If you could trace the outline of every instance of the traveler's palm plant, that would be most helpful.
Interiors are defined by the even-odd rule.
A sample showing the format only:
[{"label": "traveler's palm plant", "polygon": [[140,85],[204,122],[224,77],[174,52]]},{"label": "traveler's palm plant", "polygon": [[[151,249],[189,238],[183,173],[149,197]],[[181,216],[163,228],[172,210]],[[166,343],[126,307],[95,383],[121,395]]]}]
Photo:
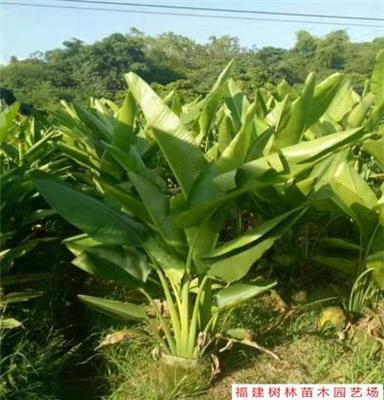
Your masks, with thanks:
[{"label": "traveler's palm plant", "polygon": [[[362,312],[367,301],[372,297],[364,294],[379,289],[384,289],[384,206],[383,190],[384,150],[384,50],[378,56],[371,80],[367,83],[365,92],[356,104],[353,100],[359,96],[349,88],[344,90],[343,94],[334,110],[341,120],[336,120],[329,115],[328,121],[353,127],[361,125],[366,132],[374,132],[373,136],[364,141],[361,146],[356,146],[342,151],[320,164],[317,170],[312,172],[309,178],[307,190],[311,190],[310,199],[319,209],[331,212],[334,218],[347,217],[357,229],[356,241],[351,242],[349,238],[332,238],[327,240],[334,252],[338,249],[340,253],[335,257],[330,255],[330,247],[327,255],[319,255],[315,257],[324,264],[338,268],[348,273],[354,277],[354,282],[348,306],[349,311],[358,314]],[[372,272],[374,280],[365,278]]]},{"label": "traveler's palm plant", "polygon": [[[128,320],[146,320],[150,326],[155,312],[161,330],[152,329],[160,344],[162,353],[190,359],[200,358],[216,337],[224,337],[257,347],[242,329],[219,331],[220,315],[276,285],[258,278],[244,280],[251,268],[275,242],[304,215],[308,203],[297,201],[294,205],[235,237],[226,237],[223,227],[228,219],[241,208],[234,200],[245,194],[262,199],[273,189],[277,197],[284,197],[286,192],[306,179],[320,161],[327,159],[335,152],[361,140],[367,133],[358,128],[304,141],[303,134],[324,112],[330,100],[329,90],[315,85],[312,76],[302,94],[290,107],[291,117],[284,121],[285,130],[283,134],[276,126],[283,126],[281,109],[271,111],[274,124],[268,125],[261,95],[251,104],[229,78],[230,64],[221,75],[210,93],[204,99],[182,107],[173,105],[171,97],[161,100],[146,83],[133,73],[126,75],[129,91],[122,107],[118,110],[113,103],[96,101],[90,109],[77,105],[71,107],[66,104],[67,113],[58,116],[63,139],[58,145],[67,155],[84,167],[84,174],[75,178],[87,183],[94,182],[99,196],[89,195],[77,185],[70,185],[47,173],[35,171],[34,178],[37,188],[53,209],[85,233],[68,239],[65,243],[75,256],[74,264],[85,271],[105,279],[112,279],[141,294],[141,302],[147,301],[148,305],[127,303],[81,295],[81,300],[106,314]],[[313,112],[302,122],[298,108],[302,111],[307,103]],[[160,293],[167,307],[160,307],[157,299]]]},{"label": "traveler's palm plant", "polygon": [[1,111],[0,118],[0,161],[1,165],[0,178],[1,185],[0,190],[1,196],[0,207],[1,219],[0,244],[1,278],[0,309],[2,313],[0,326],[4,328],[11,328],[20,326],[20,322],[12,318],[5,318],[4,311],[8,304],[22,302],[41,295],[41,291],[33,290],[27,290],[28,285],[41,279],[42,274],[24,272],[14,273],[16,259],[24,256],[41,243],[53,239],[41,234],[39,230],[41,220],[52,215],[53,211],[39,209],[36,200],[37,194],[30,175],[31,170],[38,168],[42,170],[59,172],[66,162],[60,161],[51,142],[56,134],[53,130],[45,129],[44,118],[36,117],[24,117],[18,114],[19,104],[15,103],[9,107],[5,106]]}]

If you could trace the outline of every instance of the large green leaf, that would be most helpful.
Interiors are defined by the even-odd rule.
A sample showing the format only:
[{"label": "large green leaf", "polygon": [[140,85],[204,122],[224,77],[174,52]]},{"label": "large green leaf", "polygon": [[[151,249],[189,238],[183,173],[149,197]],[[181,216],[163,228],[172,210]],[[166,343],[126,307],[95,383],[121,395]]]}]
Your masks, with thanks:
[{"label": "large green leaf", "polygon": [[116,282],[122,284],[128,288],[136,288],[141,284],[122,268],[118,265],[109,261],[96,256],[87,251],[77,256],[72,262],[75,266],[92,275],[100,279],[108,280]]},{"label": "large green leaf", "polygon": [[376,104],[379,105],[384,102],[384,50],[381,50],[377,55],[374,69],[371,80],[371,90],[375,97]]},{"label": "large green leaf", "polygon": [[153,238],[149,238],[143,245],[143,247],[149,255],[151,259],[153,259],[160,267],[169,280],[175,285],[179,284],[185,272],[185,262],[171,249],[163,244],[160,240]]},{"label": "large green leaf", "polygon": [[[369,138],[369,135],[364,135],[362,128],[349,130],[329,135],[310,141],[304,142],[281,149],[280,153],[273,153],[261,158],[246,163],[236,170],[233,170],[220,175],[215,179],[215,183],[223,190],[230,190],[236,188],[248,188],[256,187],[264,182],[271,185],[295,176],[311,166],[316,162],[340,149],[365,137]],[[302,168],[297,164],[303,164]],[[285,172],[287,176],[282,175]]]},{"label": "large green leaf", "polygon": [[0,144],[2,144],[5,140],[9,131],[12,126],[13,121],[17,114],[20,106],[20,103],[17,102],[12,105],[4,110],[0,113]]},{"label": "large green leaf", "polygon": [[228,110],[232,119],[235,131],[239,131],[244,121],[247,110],[249,106],[249,102],[237,83],[233,80],[231,78],[228,82],[228,88],[229,94],[225,98],[225,103]]},{"label": "large green leaf", "polygon": [[268,238],[258,243],[252,247],[237,254],[225,258],[214,263],[209,270],[208,274],[213,277],[220,278],[227,282],[234,282],[244,277],[249,271],[253,264],[261,258],[265,252],[271,248],[278,237],[277,236]]},{"label": "large green leaf", "polygon": [[0,320],[0,329],[12,329],[17,328],[22,326],[22,323],[19,321],[13,318],[3,318],[1,319]]},{"label": "large green leaf", "polygon": [[141,251],[132,247],[108,245],[92,246],[85,250],[87,254],[114,265],[139,281],[145,282],[152,270],[152,268],[146,255]]},{"label": "large green leaf", "polygon": [[380,104],[375,106],[372,111],[368,118],[368,119],[365,125],[366,125],[368,131],[375,131],[384,117],[384,101]]},{"label": "large green leaf", "polygon": [[265,120],[270,126],[274,127],[274,131],[277,132],[284,128],[291,117],[292,103],[287,95],[282,101],[276,103],[274,107],[268,114],[265,119]]},{"label": "large green leaf", "polygon": [[200,139],[199,141],[207,135],[216,116],[216,111],[224,93],[226,83],[229,78],[233,63],[233,59],[225,68],[221,73],[214,85],[212,89],[204,99],[203,106],[199,119],[200,133],[199,132]]},{"label": "large green leaf", "polygon": [[302,94],[293,104],[290,111],[288,122],[276,132],[276,138],[274,144],[274,149],[280,149],[286,146],[292,145],[299,142],[302,136],[304,130],[305,130],[318,121],[321,116],[325,113],[338,91],[343,78],[342,74],[336,73],[326,79],[315,86],[315,78],[314,74],[310,74],[307,79]]},{"label": "large green leaf", "polygon": [[130,155],[122,152],[118,149],[110,147],[109,150],[113,156],[122,166],[126,170],[131,182],[141,197],[143,204],[153,224],[164,239],[175,247],[182,247],[184,238],[181,230],[177,229],[172,217],[169,212],[169,199],[163,188],[159,188],[157,182],[161,179],[159,175],[157,181],[151,178],[151,173],[155,174],[140,163],[130,159]]},{"label": "large green leaf", "polygon": [[346,114],[350,112],[353,107],[355,103],[355,98],[351,82],[346,80],[341,86],[336,94],[333,99],[327,110],[327,115],[331,117],[334,121],[338,122],[342,120]]},{"label": "large green leaf", "polygon": [[96,159],[93,154],[88,153],[83,150],[81,150],[77,147],[73,145],[68,144],[64,142],[57,142],[55,145],[60,151],[76,162],[80,165],[84,167],[99,170],[101,169],[101,160]]},{"label": "large green leaf", "polygon": [[41,139],[37,141],[24,153],[23,158],[23,162],[26,163],[31,163],[36,160],[40,158],[46,150],[46,143],[51,140],[51,139],[57,135],[57,132],[53,131],[49,132],[46,132]]},{"label": "large green leaf", "polygon": [[26,290],[24,291],[12,292],[0,298],[0,307],[1,309],[1,305],[7,304],[11,304],[29,301],[29,300],[40,297],[44,294],[44,292],[35,290]]},{"label": "large green leaf", "polygon": [[314,194],[311,196],[311,200],[316,203],[320,201],[327,200],[335,205],[343,212],[354,220],[359,226],[365,238],[369,240],[377,221],[377,216],[374,209],[377,203],[377,199],[374,193],[368,184],[356,171],[353,166],[345,161],[340,161],[330,166],[330,172],[326,172],[320,176],[316,185]]},{"label": "large green leaf", "polygon": [[345,145],[350,144],[362,138],[363,134],[362,128],[355,128],[325,136],[311,141],[305,142],[282,149],[282,153],[288,162],[301,163],[313,161],[328,153],[335,151]]},{"label": "large green leaf", "polygon": [[325,113],[335,97],[338,91],[343,80],[343,75],[339,73],[335,73],[330,76],[321,82],[315,87],[314,92],[313,99],[309,106],[307,106],[306,113],[306,127],[309,127],[313,124]]},{"label": "large green leaf", "polygon": [[74,103],[73,106],[75,110],[78,117],[94,136],[100,139],[108,141],[112,138],[112,133],[110,127],[94,112],[87,109],[79,103]]},{"label": "large green leaf", "polygon": [[234,135],[235,130],[231,116],[225,114],[221,120],[219,124],[217,141],[218,149],[220,153],[224,151],[224,150],[228,145],[231,141]]},{"label": "large green leaf", "polygon": [[99,200],[94,198],[79,191],[72,186],[46,173],[39,171],[34,171],[32,176],[38,190],[52,208],[56,210],[61,216],[80,229],[87,233],[96,240],[100,241],[104,243],[115,244],[138,245],[144,239],[146,231],[144,226],[122,213]]},{"label": "large green leaf", "polygon": [[[81,238],[76,247],[76,241],[66,241],[67,246],[78,256],[71,262],[81,269],[101,279],[113,280],[121,283],[129,287],[137,287],[140,282],[145,282],[152,269],[150,264],[145,254],[134,248],[124,246],[108,245],[92,245],[87,248],[86,243],[81,243]],[[77,251],[81,248],[81,244],[84,244],[81,252]]]},{"label": "large green leaf", "polygon": [[246,161],[250,161],[258,159],[263,157],[269,151],[266,151],[267,148],[269,143],[271,142],[271,138],[273,134],[273,130],[271,129],[266,129],[254,140],[249,151]]},{"label": "large green leaf", "polygon": [[119,301],[106,299],[85,295],[78,295],[79,299],[87,305],[96,310],[111,317],[123,320],[142,320],[146,318],[145,309],[143,305],[138,305],[130,303],[124,303]]},{"label": "large green leaf", "polygon": [[290,96],[294,97],[296,93],[295,89],[284,79],[277,85],[276,89],[278,96],[275,96],[281,98],[288,96]]},{"label": "large green leaf", "polygon": [[98,182],[107,195],[108,195],[119,201],[123,209],[129,213],[133,216],[139,218],[144,222],[151,225],[151,218],[147,211],[140,200],[136,199],[131,193],[129,193],[117,185],[113,185],[104,181],[98,180]]},{"label": "large green leaf", "polygon": [[306,124],[306,116],[309,111],[307,107],[311,107],[315,85],[315,78],[314,74],[310,74],[307,79],[304,86],[302,95],[297,99],[295,101],[289,111],[289,117],[287,123],[276,132],[276,137],[273,145],[275,150],[298,143],[300,140]]},{"label": "large green leaf", "polygon": [[246,232],[243,235],[228,242],[206,255],[204,256],[210,258],[223,256],[224,255],[233,252],[242,248],[248,246],[257,241],[261,239],[268,234],[277,227],[281,226],[282,223],[293,216],[295,214],[297,215],[299,210],[296,209],[283,214],[282,214],[259,225],[255,228]]},{"label": "large green leaf", "polygon": [[220,311],[227,310],[242,304],[250,300],[256,296],[276,286],[277,282],[270,282],[260,281],[253,285],[247,284],[240,284],[232,285],[219,291],[216,295],[217,306]]},{"label": "large green leaf", "polygon": [[100,245],[101,243],[96,241],[88,235],[86,234],[82,234],[74,236],[64,239],[63,242],[70,251],[76,256],[80,255],[82,252],[89,248],[93,246]]},{"label": "large green leaf", "polygon": [[202,260],[203,256],[212,251],[215,247],[219,238],[222,226],[228,214],[228,207],[219,207],[218,209],[202,221],[200,225],[192,228],[186,229],[186,231],[194,262],[198,274],[204,273],[210,265],[206,260]]},{"label": "large green leaf", "polygon": [[136,116],[136,104],[132,95],[129,90],[123,102],[123,104],[119,110],[116,120],[116,124],[113,131],[112,144],[117,147],[124,151],[129,151],[131,145],[133,140],[135,118]]},{"label": "large green leaf", "polygon": [[372,140],[374,139],[364,141],[363,145],[363,149],[372,155],[375,159],[383,171],[384,171],[384,136],[377,140]]},{"label": "large green leaf", "polygon": [[357,104],[348,117],[348,126],[351,128],[355,128],[362,125],[364,120],[366,117],[372,105],[374,100],[374,96],[370,93],[368,93],[365,97],[364,96],[358,104]]},{"label": "large green leaf", "polygon": [[224,150],[220,158],[217,162],[217,166],[220,171],[223,172],[236,168],[243,164],[246,160],[246,158],[253,140],[253,124],[254,118],[256,111],[256,103],[253,103],[248,109],[246,113],[244,123],[239,131],[228,145]]},{"label": "large green leaf", "polygon": [[367,267],[369,268],[373,268],[372,274],[380,288],[384,291],[384,250],[379,252],[378,252],[368,257],[367,262]]},{"label": "large green leaf", "polygon": [[232,282],[243,278],[248,272],[254,263],[260,259],[266,251],[270,249],[278,238],[301,217],[306,210],[294,210],[277,217],[267,222],[224,245],[210,253],[209,256],[220,257],[227,256],[213,263],[208,272],[210,276],[220,278],[228,282]]},{"label": "large green leaf", "polygon": [[187,196],[194,181],[207,165],[204,155],[198,147],[192,134],[183,125],[177,115],[170,110],[163,101],[143,80],[133,73],[130,73],[125,76],[131,91],[136,101],[140,106],[148,123],[153,129],[153,134],[178,181],[183,192]]},{"label": "large green leaf", "polygon": [[[253,130],[253,120],[256,109],[254,103],[246,113],[244,123],[239,131],[224,150],[221,156],[217,162],[212,164],[202,172],[195,182],[191,189],[189,199],[189,206],[198,207],[202,210],[202,214],[197,218],[205,218],[212,210],[218,202],[226,199],[226,194],[222,191],[213,183],[216,176],[223,172],[240,166],[245,160],[252,142]],[[197,216],[196,210],[191,211],[191,207],[187,210]]]}]

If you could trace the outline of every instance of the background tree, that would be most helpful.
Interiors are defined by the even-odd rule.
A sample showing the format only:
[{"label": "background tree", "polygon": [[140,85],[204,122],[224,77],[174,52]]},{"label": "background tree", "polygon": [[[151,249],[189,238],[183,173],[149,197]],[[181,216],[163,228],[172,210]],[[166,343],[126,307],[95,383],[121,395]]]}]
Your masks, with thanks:
[{"label": "background tree", "polygon": [[117,100],[122,99],[125,85],[122,74],[132,71],[146,80],[162,95],[177,87],[186,98],[205,94],[213,84],[214,80],[230,59],[235,58],[234,78],[239,81],[248,95],[252,95],[256,88],[264,86],[269,82],[275,84],[285,79],[289,84],[299,86],[303,84],[303,78],[311,71],[315,71],[320,79],[334,72],[344,71],[352,81],[357,91],[362,92],[365,80],[371,75],[375,57],[378,51],[384,47],[384,37],[369,42],[353,43],[344,30],[332,32],[323,37],[316,37],[305,31],[299,31],[295,45],[290,49],[282,49],[268,46],[260,49],[241,47],[238,39],[230,36],[212,36],[206,44],[200,44],[187,37],[170,32],[155,36],[149,36],[134,28],[127,34],[116,33],[92,44],[87,44],[75,38],[65,41],[62,48],[48,51],[44,53],[36,52],[24,61],[12,56],[9,64],[0,67],[0,86],[12,90],[20,101],[32,103],[39,107],[51,107],[62,99],[70,101],[86,99],[90,96],[108,98]]}]

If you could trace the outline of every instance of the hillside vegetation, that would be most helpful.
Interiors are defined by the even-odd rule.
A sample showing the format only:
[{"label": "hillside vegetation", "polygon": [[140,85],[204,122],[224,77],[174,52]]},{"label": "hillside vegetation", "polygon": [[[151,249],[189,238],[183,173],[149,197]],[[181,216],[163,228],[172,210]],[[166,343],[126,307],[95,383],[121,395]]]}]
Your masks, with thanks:
[{"label": "hillside vegetation", "polygon": [[207,44],[200,44],[184,36],[168,33],[153,37],[132,29],[128,35],[114,34],[90,45],[76,39],[64,42],[62,48],[48,51],[44,53],[37,52],[27,59],[18,61],[14,56],[8,65],[0,67],[0,86],[13,90],[17,98],[24,102],[32,103],[39,107],[56,106],[59,100],[85,99],[90,96],[99,97],[103,96],[112,99],[123,99],[125,87],[123,74],[131,71],[136,73],[164,94],[175,86],[190,98],[200,94],[206,94],[221,71],[232,58],[237,58],[233,74],[250,96],[257,87],[279,83],[283,78],[291,85],[302,85],[309,72],[315,71],[321,79],[334,72],[344,72],[351,78],[357,91],[361,92],[365,80],[371,75],[376,53],[384,47],[384,38],[378,38],[370,42],[352,43],[344,31],[337,31],[320,38],[316,37],[304,31],[298,32],[296,43],[292,49],[286,49],[270,47],[246,49],[241,47],[237,39],[229,36],[211,38]]}]

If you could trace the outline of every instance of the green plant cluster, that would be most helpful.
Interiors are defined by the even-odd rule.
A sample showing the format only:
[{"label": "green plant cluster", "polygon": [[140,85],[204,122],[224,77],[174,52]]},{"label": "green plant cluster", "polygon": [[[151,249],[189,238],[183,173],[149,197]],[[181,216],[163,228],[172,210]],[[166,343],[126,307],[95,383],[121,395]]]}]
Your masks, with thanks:
[{"label": "green plant cluster", "polygon": [[[6,289],[16,281],[26,285],[37,277],[23,272],[19,275],[14,272],[15,261],[36,246],[49,246],[53,238],[44,232],[36,239],[36,224],[58,214],[77,229],[77,235],[64,238],[63,243],[73,255],[73,265],[100,279],[124,287],[128,301],[79,294],[79,299],[95,310],[124,321],[134,321],[154,341],[153,355],[168,367],[187,372],[221,344],[239,343],[275,355],[257,343],[246,326],[229,327],[223,323],[233,309],[278,285],[269,271],[279,266],[286,269],[329,268],[330,274],[349,282],[349,294],[342,296],[348,319],[353,322],[374,306],[384,287],[384,54],[383,50],[377,54],[372,74],[361,93],[354,90],[351,80],[341,73],[335,73],[320,81],[310,72],[300,90],[284,81],[273,87],[257,89],[251,99],[232,76],[233,61],[227,65],[206,95],[189,101],[175,90],[161,97],[133,71],[125,75],[128,90],[121,106],[109,100],[91,98],[85,103],[62,103],[62,109],[53,113],[48,121],[38,113],[28,117],[18,115],[18,103],[3,107],[0,119],[2,283],[1,305],[3,329],[17,328],[21,323],[8,314],[6,306],[14,301],[25,301],[40,294],[32,291],[13,292]],[[25,236],[22,227],[33,231]]]}]

